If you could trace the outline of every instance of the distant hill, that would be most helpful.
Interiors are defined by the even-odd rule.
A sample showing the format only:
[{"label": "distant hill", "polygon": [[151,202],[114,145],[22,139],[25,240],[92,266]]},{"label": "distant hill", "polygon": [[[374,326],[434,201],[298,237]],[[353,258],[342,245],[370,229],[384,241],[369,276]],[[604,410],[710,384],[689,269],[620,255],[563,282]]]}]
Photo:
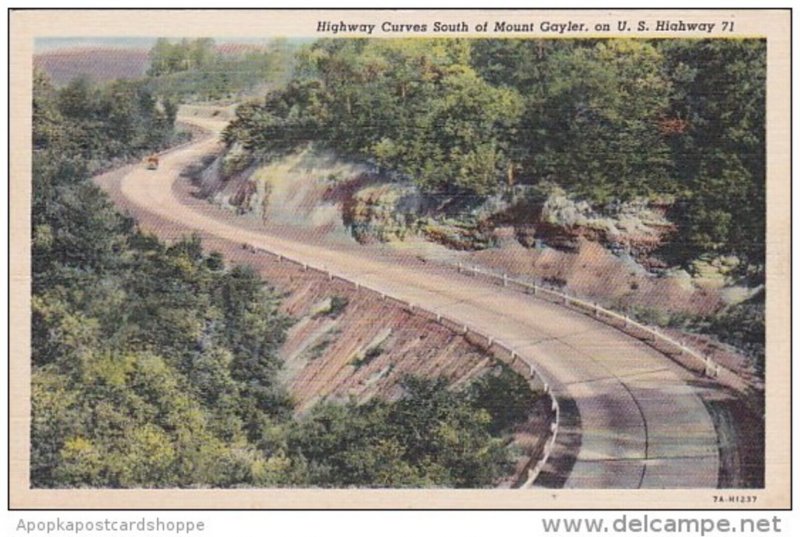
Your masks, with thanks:
[{"label": "distant hill", "polygon": [[227,42],[218,44],[215,48],[220,55],[227,57],[232,57],[241,56],[250,53],[255,53],[267,51],[267,47],[263,45],[243,43],[231,43]]},{"label": "distant hill", "polygon": [[[47,72],[55,84],[63,85],[80,76],[86,76],[97,82],[102,82],[120,78],[125,79],[137,78],[144,76],[149,66],[149,51],[145,49],[127,48],[82,48],[59,49],[45,52],[34,55],[34,66]],[[222,43],[216,46],[217,52],[224,57],[231,58],[254,52],[262,52],[266,48],[262,45],[235,43]]]},{"label": "distant hill", "polygon": [[74,79],[81,76],[86,76],[98,82],[102,82],[120,78],[125,79],[137,78],[144,75],[149,65],[148,50],[142,49],[107,48],[75,48],[50,51],[34,55],[34,66],[45,71],[57,85],[65,84]]}]

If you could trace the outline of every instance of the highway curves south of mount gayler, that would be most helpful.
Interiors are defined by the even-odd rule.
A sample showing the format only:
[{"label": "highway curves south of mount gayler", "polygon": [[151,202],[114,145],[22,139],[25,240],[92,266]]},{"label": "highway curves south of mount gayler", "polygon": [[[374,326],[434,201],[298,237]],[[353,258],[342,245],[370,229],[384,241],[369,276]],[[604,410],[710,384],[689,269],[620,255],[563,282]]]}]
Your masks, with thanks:
[{"label": "highway curves south of mount gayler", "polygon": [[[335,248],[320,241],[302,241],[267,228],[258,231],[231,221],[210,218],[182,199],[173,187],[184,169],[215,150],[219,141],[212,136],[169,152],[162,157],[157,171],[136,166],[113,186],[99,182],[104,189],[116,188],[134,216],[146,214],[222,239],[249,244],[326,270],[355,282],[469,326],[515,349],[521,359],[541,370],[561,404],[562,425],[550,458],[533,486],[576,488],[717,488],[720,462],[717,432],[699,392],[715,388],[696,382],[699,378],[640,341],[579,312],[435,266],[394,259],[388,254],[376,255],[368,248]],[[219,119],[184,116],[182,120],[218,134],[225,124]]]}]

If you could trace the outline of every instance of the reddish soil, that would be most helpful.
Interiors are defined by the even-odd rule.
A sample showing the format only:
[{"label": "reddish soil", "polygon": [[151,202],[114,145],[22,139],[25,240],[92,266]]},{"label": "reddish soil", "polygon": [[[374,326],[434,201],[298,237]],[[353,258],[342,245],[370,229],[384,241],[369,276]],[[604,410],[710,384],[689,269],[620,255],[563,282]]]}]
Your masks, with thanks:
[{"label": "reddish soil", "polygon": [[679,312],[703,315],[714,313],[722,306],[722,301],[717,291],[684,288],[675,278],[657,278],[644,274],[642,270],[628,266],[600,244],[579,237],[577,251],[571,252],[552,248],[542,249],[530,249],[518,244],[508,244],[503,247],[474,252],[470,257],[481,264],[497,270],[561,284],[569,294],[596,299],[620,309],[630,306],[656,309],[669,312]]}]

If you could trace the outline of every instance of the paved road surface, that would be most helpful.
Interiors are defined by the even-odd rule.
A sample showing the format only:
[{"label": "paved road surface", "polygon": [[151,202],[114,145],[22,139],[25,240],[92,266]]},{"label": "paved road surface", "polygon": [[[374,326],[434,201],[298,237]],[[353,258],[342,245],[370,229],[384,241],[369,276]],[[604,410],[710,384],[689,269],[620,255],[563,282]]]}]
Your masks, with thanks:
[{"label": "paved road surface", "polygon": [[[535,363],[547,378],[562,407],[564,423],[551,459],[534,486],[578,488],[716,488],[718,479],[719,457],[715,427],[692,381],[694,377],[645,344],[587,316],[544,301],[439,268],[394,260],[386,254],[376,255],[364,248],[334,249],[319,241],[303,241],[267,230],[257,230],[221,219],[213,219],[179,198],[172,186],[183,169],[214,149],[216,142],[212,137],[165,155],[157,172],[136,167],[118,184],[122,194],[136,209],[191,228],[230,240],[247,243],[318,266],[387,294],[446,315],[512,346],[527,363]],[[190,122],[218,131],[222,124],[209,119],[187,118]]]}]

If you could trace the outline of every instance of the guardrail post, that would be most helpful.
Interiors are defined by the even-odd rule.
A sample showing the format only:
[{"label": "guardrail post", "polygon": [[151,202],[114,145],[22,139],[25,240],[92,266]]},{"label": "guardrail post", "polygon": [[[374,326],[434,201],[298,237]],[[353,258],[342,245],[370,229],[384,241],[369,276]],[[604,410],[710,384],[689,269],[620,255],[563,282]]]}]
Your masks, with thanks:
[{"label": "guardrail post", "polygon": [[506,273],[503,273],[502,278],[504,287],[507,287],[508,283],[508,277]]},{"label": "guardrail post", "polygon": [[441,314],[436,313],[436,319],[437,323],[441,324],[442,318]]},{"label": "guardrail post", "polygon": [[535,296],[536,296],[538,291],[538,287],[536,283],[533,283],[532,288],[534,297]]},{"label": "guardrail post", "polygon": [[328,280],[331,281],[333,280],[333,276],[332,272],[328,271],[327,272]]},{"label": "guardrail post", "polygon": [[467,336],[469,329],[466,325],[464,325],[462,330],[462,334]]},{"label": "guardrail post", "polygon": [[477,265],[473,265],[472,268],[474,278],[475,276],[476,278],[478,273],[478,269]]},{"label": "guardrail post", "polygon": [[307,263],[303,263],[302,268],[303,272],[308,271],[308,265]]},{"label": "guardrail post", "polygon": [[460,273],[462,272],[462,264],[460,261],[457,265],[457,272]]},{"label": "guardrail post", "polygon": [[624,317],[624,324],[623,326],[627,328],[629,323],[629,318],[627,314],[625,314]]},{"label": "guardrail post", "polygon": [[594,316],[595,318],[599,317],[599,308],[597,303],[595,301],[594,306]]},{"label": "guardrail post", "polygon": [[279,254],[277,256],[277,262],[280,263],[282,262],[283,258],[283,256]]},{"label": "guardrail post", "polygon": [[491,348],[494,343],[494,339],[491,337],[487,337],[487,350]]}]

